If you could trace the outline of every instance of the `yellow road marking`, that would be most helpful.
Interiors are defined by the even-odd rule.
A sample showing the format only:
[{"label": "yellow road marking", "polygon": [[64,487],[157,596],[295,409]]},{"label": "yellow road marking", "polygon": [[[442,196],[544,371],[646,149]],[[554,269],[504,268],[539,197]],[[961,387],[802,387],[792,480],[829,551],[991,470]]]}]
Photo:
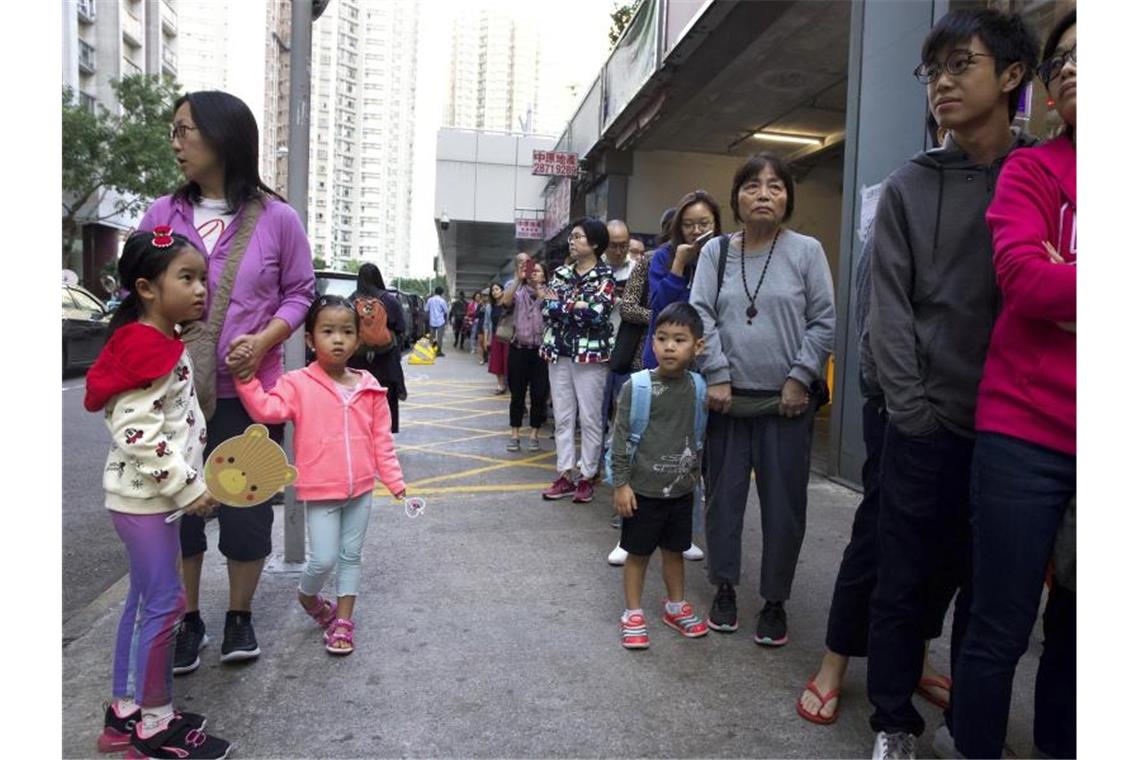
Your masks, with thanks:
[{"label": "yellow road marking", "polygon": [[451,430],[459,430],[468,432],[505,435],[508,431],[505,429],[501,431],[495,431],[455,425],[448,423],[423,420],[409,422],[402,427],[423,426],[439,427]]},{"label": "yellow road marking", "polygon": [[533,465],[543,459],[552,458],[555,452],[545,452],[534,456],[521,459],[468,470],[460,472],[436,476],[416,481],[407,485],[411,487],[421,487],[428,484],[476,475],[517,466]]},{"label": "yellow road marking", "polygon": [[[471,486],[451,486],[420,488],[408,486],[407,491],[408,495],[415,496],[437,495],[461,493],[484,493],[534,491],[540,491],[550,486],[546,481],[538,483],[517,483],[496,485],[492,484]],[[391,495],[386,487],[378,486],[374,492],[375,496],[383,497]]]},{"label": "yellow road marking", "polygon": [[[467,459],[472,459],[478,461],[500,464],[507,466],[514,466],[516,463],[519,466],[547,469],[547,465],[541,465],[523,462],[522,460],[513,461],[462,452],[451,452],[440,450],[428,449],[413,445],[407,445],[396,448],[397,453],[408,451]],[[443,441],[442,443],[448,443],[448,441]]]}]

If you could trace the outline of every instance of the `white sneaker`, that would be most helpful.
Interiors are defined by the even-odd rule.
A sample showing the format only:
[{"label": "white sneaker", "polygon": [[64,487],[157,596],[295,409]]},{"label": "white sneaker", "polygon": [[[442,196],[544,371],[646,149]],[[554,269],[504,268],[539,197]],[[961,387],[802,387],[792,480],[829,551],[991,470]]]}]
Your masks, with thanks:
[{"label": "white sneaker", "polygon": [[697,561],[704,559],[705,555],[702,549],[698,546],[692,543],[689,548],[684,551],[682,555],[686,560]]},{"label": "white sneaker", "polygon": [[932,743],[932,752],[936,758],[940,758],[946,760],[965,757],[956,748],[952,737],[946,724],[944,723],[938,727],[934,733]]},{"label": "white sneaker", "polygon": [[879,731],[876,738],[872,760],[914,760],[916,756],[916,741],[917,737],[913,734],[901,732],[891,733]]},{"label": "white sneaker", "polygon": [[628,552],[620,547],[620,542],[609,554],[607,557],[607,562],[613,566],[623,566],[625,563],[628,556]]}]

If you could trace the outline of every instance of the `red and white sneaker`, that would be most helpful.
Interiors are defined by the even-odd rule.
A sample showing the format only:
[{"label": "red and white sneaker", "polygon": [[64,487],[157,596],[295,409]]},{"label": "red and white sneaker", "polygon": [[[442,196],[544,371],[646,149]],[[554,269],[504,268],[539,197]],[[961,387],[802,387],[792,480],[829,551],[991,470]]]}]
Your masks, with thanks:
[{"label": "red and white sneaker", "polygon": [[708,632],[707,624],[700,617],[696,616],[691,605],[687,602],[682,602],[682,607],[680,612],[674,615],[669,613],[667,607],[664,611],[662,619],[665,624],[679,632],[687,638],[695,638],[705,636]]},{"label": "red and white sneaker", "polygon": [[594,486],[591,480],[584,477],[579,480],[575,490],[573,500],[574,503],[587,503],[592,502],[594,495]]},{"label": "red and white sneaker", "polygon": [[542,493],[543,500],[557,500],[575,494],[576,488],[575,484],[567,477],[563,475],[558,478],[551,486]]},{"label": "red and white sneaker", "polygon": [[622,646],[627,649],[647,649],[649,645],[649,638],[645,619],[643,615],[634,613],[627,619],[622,618],[620,626],[622,637]]}]

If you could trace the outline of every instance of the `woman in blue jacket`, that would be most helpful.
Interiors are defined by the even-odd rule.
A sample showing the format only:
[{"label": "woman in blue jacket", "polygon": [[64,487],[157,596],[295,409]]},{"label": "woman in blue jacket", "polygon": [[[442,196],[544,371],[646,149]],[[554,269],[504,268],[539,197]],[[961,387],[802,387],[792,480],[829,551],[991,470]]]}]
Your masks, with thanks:
[{"label": "woman in blue jacket", "polygon": [[[688,302],[700,247],[693,244],[700,236],[710,231],[715,235],[721,235],[721,219],[719,205],[705,190],[696,190],[685,195],[677,204],[677,212],[672,218],[669,229],[669,241],[653,252],[648,276],[649,290],[649,303],[652,314],[646,335],[650,336],[654,334],[657,315],[668,305],[675,302]],[[658,365],[652,349],[653,343],[651,336],[644,342],[643,359],[644,369],[653,369]]]}]

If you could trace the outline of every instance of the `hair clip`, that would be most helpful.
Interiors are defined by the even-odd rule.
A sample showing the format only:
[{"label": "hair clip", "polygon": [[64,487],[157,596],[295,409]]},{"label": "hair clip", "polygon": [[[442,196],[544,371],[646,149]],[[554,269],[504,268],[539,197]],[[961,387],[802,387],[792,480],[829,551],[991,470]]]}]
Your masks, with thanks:
[{"label": "hair clip", "polygon": [[164,249],[174,245],[173,231],[173,227],[166,225],[154,227],[152,245],[157,248]]}]

